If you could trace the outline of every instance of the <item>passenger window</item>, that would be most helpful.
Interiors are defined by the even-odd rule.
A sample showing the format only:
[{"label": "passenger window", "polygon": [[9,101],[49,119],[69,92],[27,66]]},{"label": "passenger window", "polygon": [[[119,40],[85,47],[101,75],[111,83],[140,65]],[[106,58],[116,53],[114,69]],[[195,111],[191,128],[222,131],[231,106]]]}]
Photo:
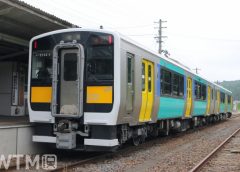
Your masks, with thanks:
[{"label": "passenger window", "polygon": [[184,78],[185,77],[181,76],[179,78],[179,96],[183,96],[184,94]]},{"label": "passenger window", "polygon": [[142,91],[145,91],[145,63],[142,63]]},{"label": "passenger window", "polygon": [[228,104],[231,104],[231,97],[232,96],[228,95]]},{"label": "passenger window", "polygon": [[161,69],[161,94],[164,95],[171,95],[172,91],[172,74],[171,72],[164,69]]},{"label": "passenger window", "polygon": [[220,95],[220,101],[221,103],[225,103],[225,94],[221,92]]},{"label": "passenger window", "polygon": [[128,53],[128,60],[127,64],[128,70],[127,68],[128,72],[128,83],[131,83],[132,81],[132,64],[131,66],[132,62],[132,59],[129,55]]},{"label": "passenger window", "polygon": [[207,89],[206,91],[206,85],[203,85],[202,83],[202,99],[205,100],[206,100],[206,93]]},{"label": "passenger window", "polygon": [[195,81],[195,98],[199,100],[206,100],[206,90],[207,92],[206,87],[207,89],[206,85],[203,84],[197,81]]},{"label": "passenger window", "polygon": [[64,80],[67,81],[76,81],[77,79],[77,54],[75,53],[67,53],[66,55],[65,53],[64,60]]},{"label": "passenger window", "polygon": [[173,76],[173,95],[175,96],[179,96],[179,76],[175,74]]},{"label": "passenger window", "polygon": [[199,90],[201,90],[200,86],[201,87],[199,82],[195,81],[195,95],[196,99],[201,99],[201,91]]},{"label": "passenger window", "polygon": [[214,93],[212,88],[211,95],[212,93],[211,97],[212,95],[212,101],[214,98]]},{"label": "passenger window", "polygon": [[183,76],[182,76],[178,74],[173,74],[173,92],[172,92],[174,96],[179,96],[177,97],[183,96],[184,88],[184,80]]},{"label": "passenger window", "polygon": [[148,91],[151,92],[152,90],[152,69],[151,65],[148,65]]}]

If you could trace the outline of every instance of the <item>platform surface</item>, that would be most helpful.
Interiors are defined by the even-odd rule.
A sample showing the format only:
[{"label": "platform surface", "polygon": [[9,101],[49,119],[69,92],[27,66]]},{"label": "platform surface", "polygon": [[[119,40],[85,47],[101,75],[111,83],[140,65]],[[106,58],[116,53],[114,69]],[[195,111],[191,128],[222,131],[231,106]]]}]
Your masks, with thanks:
[{"label": "platform surface", "polygon": [[25,126],[29,126],[31,125],[29,121],[29,116],[0,116],[0,128],[6,128],[6,127],[8,128]]},{"label": "platform surface", "polygon": [[36,125],[30,123],[29,120],[29,116],[0,116],[0,155],[6,155],[6,156],[10,154],[32,154],[41,153],[45,151],[47,147],[43,147],[44,145],[32,142],[32,136],[34,133],[34,129]]}]

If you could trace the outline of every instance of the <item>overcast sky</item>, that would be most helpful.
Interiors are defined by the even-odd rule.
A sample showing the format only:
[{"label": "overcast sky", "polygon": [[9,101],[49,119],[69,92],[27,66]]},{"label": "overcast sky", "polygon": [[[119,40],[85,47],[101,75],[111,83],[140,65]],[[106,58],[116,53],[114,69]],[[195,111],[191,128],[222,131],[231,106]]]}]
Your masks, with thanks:
[{"label": "overcast sky", "polygon": [[155,51],[158,51],[158,46],[154,38],[157,34],[158,30],[153,28],[159,26],[153,23],[160,19],[168,21],[163,25],[167,27],[163,32],[163,35],[168,36],[162,48],[168,50],[173,58],[193,69],[197,67],[200,69],[199,73],[203,76],[211,81],[236,80],[240,80],[240,1],[236,0],[146,0],[148,1],[140,0],[79,0],[23,0],[27,3],[65,20],[77,25],[88,28],[98,28],[102,25],[107,29],[115,30],[129,37],[143,45]]}]

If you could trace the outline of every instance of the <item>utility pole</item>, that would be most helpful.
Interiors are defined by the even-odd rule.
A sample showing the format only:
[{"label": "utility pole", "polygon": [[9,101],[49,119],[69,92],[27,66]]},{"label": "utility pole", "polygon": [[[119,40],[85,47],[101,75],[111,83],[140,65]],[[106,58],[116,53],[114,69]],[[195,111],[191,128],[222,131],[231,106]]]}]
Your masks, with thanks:
[{"label": "utility pole", "polygon": [[159,24],[158,29],[158,36],[154,37],[156,40],[156,41],[159,45],[159,50],[158,48],[159,55],[162,51],[162,41],[163,43],[162,38],[167,38],[167,36],[162,36],[162,29],[164,28],[168,28],[166,27],[162,27],[162,23],[166,22],[168,21],[162,21],[160,18],[159,22],[153,22]]},{"label": "utility pole", "polygon": [[192,69],[196,71],[196,73],[197,75],[199,70],[202,70],[200,69],[196,67],[197,68]]}]

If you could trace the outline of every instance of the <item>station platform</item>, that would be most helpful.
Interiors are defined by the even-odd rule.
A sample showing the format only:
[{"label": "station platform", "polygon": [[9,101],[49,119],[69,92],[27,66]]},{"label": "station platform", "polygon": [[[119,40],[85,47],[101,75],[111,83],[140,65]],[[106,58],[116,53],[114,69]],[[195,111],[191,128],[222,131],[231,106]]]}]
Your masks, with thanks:
[{"label": "station platform", "polygon": [[36,126],[32,124],[30,124],[28,116],[20,116],[22,117],[11,116],[5,117],[7,116],[0,116],[0,155],[4,155],[7,156],[10,154],[16,155],[17,154],[29,155],[36,154],[44,153],[45,149],[44,146],[47,146],[39,143],[36,143],[32,142],[32,136],[34,133],[34,129]]},{"label": "station platform", "polygon": [[18,125],[30,125],[29,118],[28,116],[1,116],[0,114],[0,128],[3,128],[8,126],[10,127]]}]

